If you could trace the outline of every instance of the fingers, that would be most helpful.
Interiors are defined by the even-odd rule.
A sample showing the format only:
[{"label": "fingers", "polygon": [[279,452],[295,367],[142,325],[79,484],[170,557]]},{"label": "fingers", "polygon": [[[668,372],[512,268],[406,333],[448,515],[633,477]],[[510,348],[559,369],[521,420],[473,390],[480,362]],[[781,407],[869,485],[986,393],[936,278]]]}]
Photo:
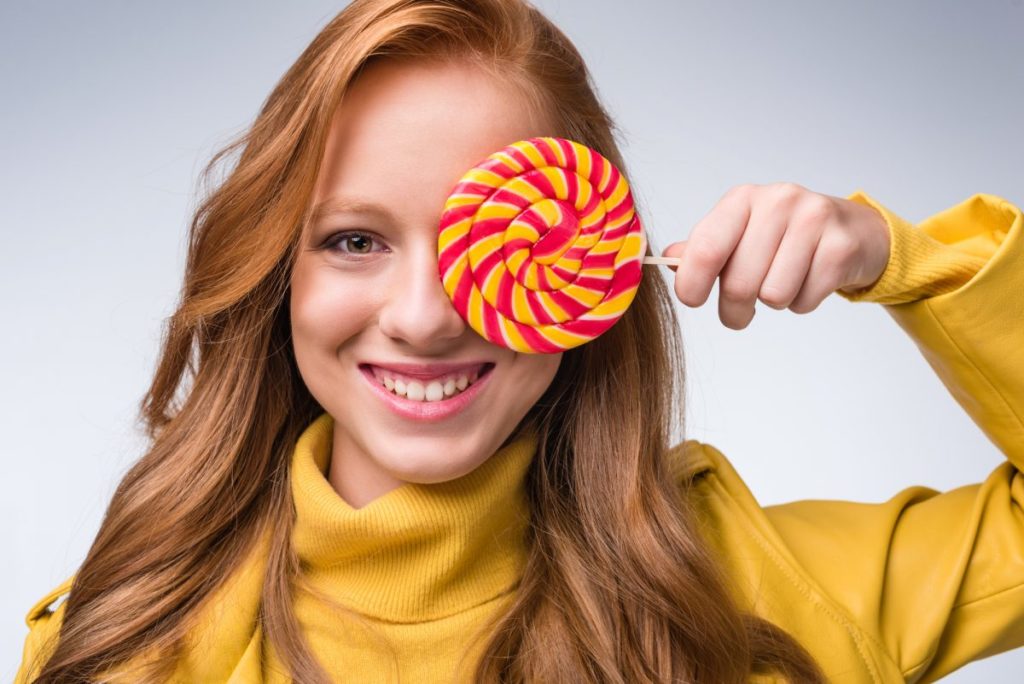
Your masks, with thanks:
[{"label": "fingers", "polygon": [[807,304],[811,294],[809,290],[802,290],[807,280],[812,261],[823,232],[823,227],[818,210],[812,208],[811,212],[804,209],[797,211],[790,220],[789,224],[762,284],[760,298],[766,305],[778,310],[792,308],[799,294],[803,292],[805,299],[798,303],[793,310],[797,313],[805,313],[799,310],[800,304]]},{"label": "fingers", "polygon": [[857,232],[843,228],[839,215],[841,208],[836,198],[812,192],[794,183],[778,183],[765,186],[749,184],[732,187],[703,219],[696,224],[687,240],[671,244],[662,254],[681,257],[674,284],[676,295],[686,306],[697,307],[706,303],[717,277],[720,281],[719,316],[727,327],[741,329],[747,326],[755,315],[757,299],[776,309],[788,308],[797,313],[806,313],[817,307],[840,283],[841,274],[848,271],[858,248]]},{"label": "fingers", "polygon": [[[682,255],[687,243],[687,240],[684,240],[669,244],[662,252],[660,256],[678,258]],[[668,264],[666,267],[675,272],[679,269],[677,265]]]},{"label": "fingers", "polygon": [[812,311],[840,285],[838,274],[844,271],[844,265],[856,248],[856,243],[844,238],[842,232],[833,232],[823,235],[815,251],[803,285],[788,308],[796,313],[807,313]]},{"label": "fingers", "polygon": [[737,330],[747,326],[755,314],[755,304],[763,287],[762,283],[772,264],[772,260],[787,229],[786,214],[764,203],[753,205],[750,216],[749,225],[757,226],[757,230],[744,229],[738,244],[726,263],[720,275],[719,304],[719,317],[726,326]]},{"label": "fingers", "polygon": [[[749,218],[750,204],[742,196],[746,191],[745,186],[737,186],[726,193],[710,212],[696,224],[686,242],[679,267],[676,272],[674,287],[677,296],[686,306],[695,307],[703,305],[710,293],[716,279],[739,242]],[[674,245],[664,252],[671,257]]]}]

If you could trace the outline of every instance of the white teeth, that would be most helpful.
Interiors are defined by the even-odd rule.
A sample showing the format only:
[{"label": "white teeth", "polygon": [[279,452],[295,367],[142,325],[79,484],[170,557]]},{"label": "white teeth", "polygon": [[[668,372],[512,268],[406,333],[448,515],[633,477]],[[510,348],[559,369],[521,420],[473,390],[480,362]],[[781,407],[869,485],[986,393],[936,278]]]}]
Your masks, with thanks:
[{"label": "white teeth", "polygon": [[432,381],[426,386],[425,397],[427,401],[437,401],[443,398],[444,394],[442,384],[436,381]]},{"label": "white teeth", "polygon": [[401,379],[384,376],[379,376],[384,387],[396,394],[415,401],[440,401],[461,392],[478,379],[479,374],[476,370],[468,374],[462,373],[446,379],[444,383],[436,380],[425,383],[415,380],[405,381]]},{"label": "white teeth", "polygon": [[424,386],[419,381],[410,381],[407,386],[406,393],[407,398],[411,400],[422,401],[425,396]]}]

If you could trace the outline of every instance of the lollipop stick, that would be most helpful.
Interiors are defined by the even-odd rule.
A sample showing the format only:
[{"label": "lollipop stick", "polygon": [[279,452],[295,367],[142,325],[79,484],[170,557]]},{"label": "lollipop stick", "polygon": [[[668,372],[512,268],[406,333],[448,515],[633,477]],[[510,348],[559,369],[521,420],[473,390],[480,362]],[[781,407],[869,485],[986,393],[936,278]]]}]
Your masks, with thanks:
[{"label": "lollipop stick", "polygon": [[642,265],[666,265],[679,266],[681,259],[680,257],[664,257],[646,256],[642,258]]}]

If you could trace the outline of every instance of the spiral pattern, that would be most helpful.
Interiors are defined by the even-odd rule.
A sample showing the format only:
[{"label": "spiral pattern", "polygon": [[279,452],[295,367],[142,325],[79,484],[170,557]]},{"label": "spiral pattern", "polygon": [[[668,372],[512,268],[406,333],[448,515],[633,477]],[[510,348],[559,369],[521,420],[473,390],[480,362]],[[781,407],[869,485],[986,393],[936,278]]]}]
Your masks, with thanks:
[{"label": "spiral pattern", "polygon": [[640,282],[646,242],[627,182],[615,166],[595,150],[570,140],[553,137],[538,137],[516,142],[491,155],[464,175],[447,198],[441,220],[438,247],[440,279],[459,313],[473,329],[490,342],[526,353],[557,353],[592,340],[612,326],[630,306]]}]

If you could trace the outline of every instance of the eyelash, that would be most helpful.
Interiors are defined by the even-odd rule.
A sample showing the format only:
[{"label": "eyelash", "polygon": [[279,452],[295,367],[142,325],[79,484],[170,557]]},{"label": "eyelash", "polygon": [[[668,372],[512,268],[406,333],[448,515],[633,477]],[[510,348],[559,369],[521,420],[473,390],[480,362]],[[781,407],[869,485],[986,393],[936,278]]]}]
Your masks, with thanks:
[{"label": "eyelash", "polygon": [[363,231],[344,231],[332,235],[324,242],[323,247],[329,251],[339,253],[346,258],[357,258],[361,256],[366,256],[373,253],[372,251],[367,253],[351,252],[337,248],[341,243],[350,238],[356,236],[362,237],[380,243],[382,243],[377,237],[370,233]]}]

